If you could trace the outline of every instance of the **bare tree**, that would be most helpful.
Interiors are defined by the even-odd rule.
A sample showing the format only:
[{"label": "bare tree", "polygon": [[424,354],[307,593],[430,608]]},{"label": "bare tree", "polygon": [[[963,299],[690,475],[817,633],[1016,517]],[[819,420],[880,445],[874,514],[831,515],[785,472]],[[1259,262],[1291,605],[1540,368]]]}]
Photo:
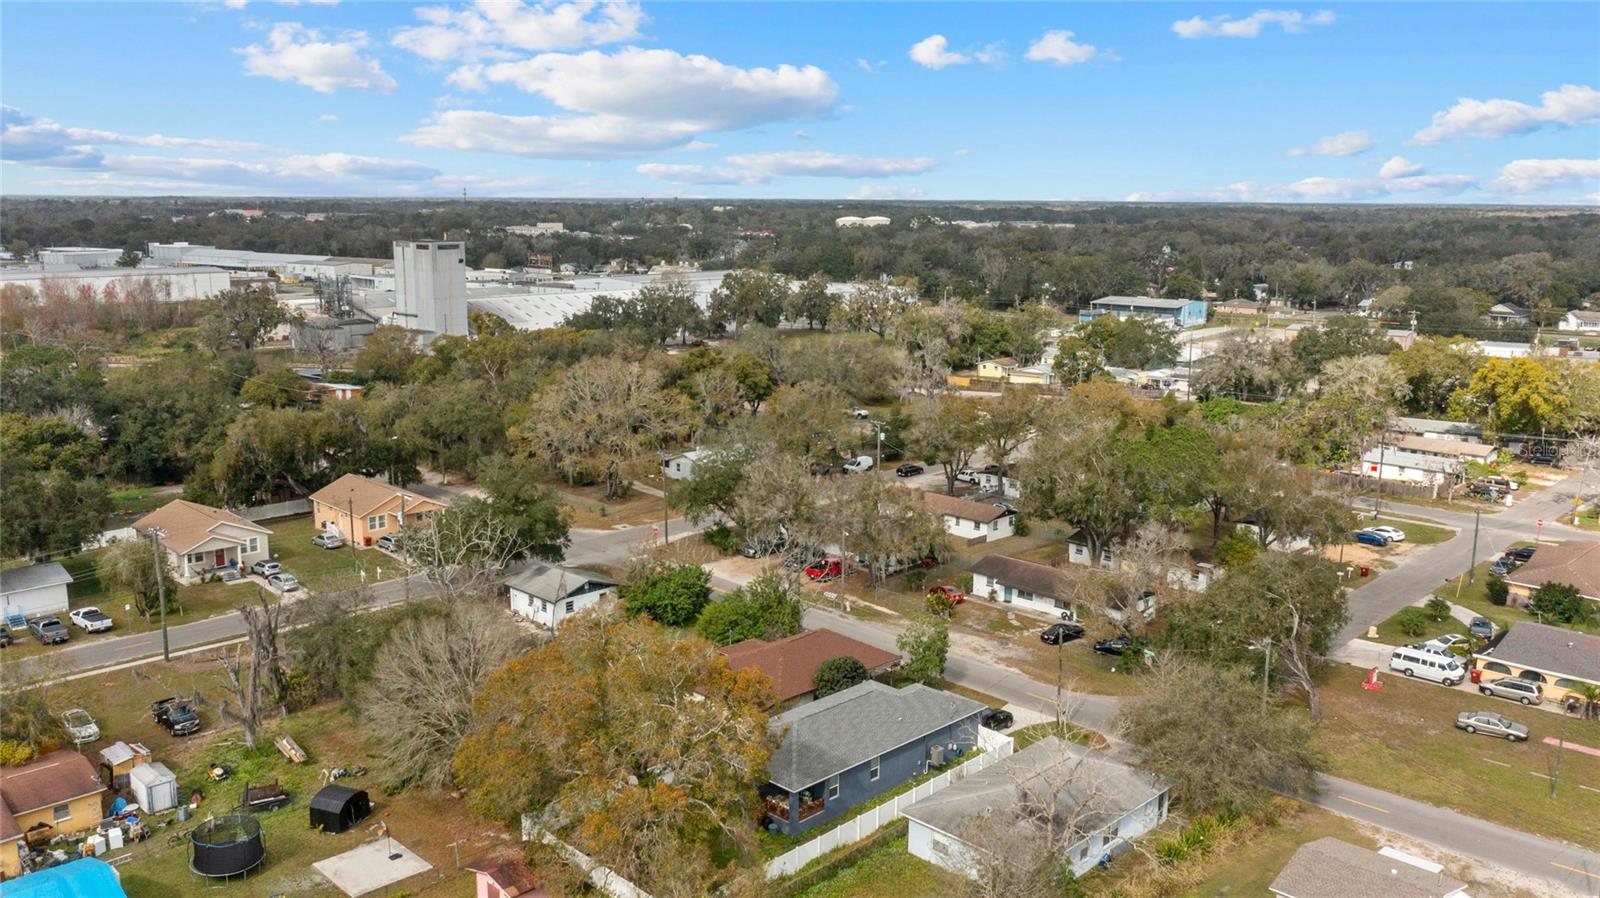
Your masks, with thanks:
[{"label": "bare tree", "polygon": [[379,652],[371,680],[361,697],[361,716],[371,723],[388,778],[393,784],[439,788],[450,783],[452,757],[472,718],[472,703],[487,675],[525,650],[533,639],[523,629],[507,625],[499,615],[478,604],[455,604],[446,617],[407,621],[399,625]]},{"label": "bare tree", "polygon": [[219,706],[223,712],[232,717],[241,725],[247,749],[255,750],[261,718],[261,708],[264,686],[269,686],[274,699],[282,696],[284,687],[279,634],[288,606],[258,588],[255,603],[246,603],[239,608],[246,627],[246,642],[222,653],[219,662],[226,676],[231,695],[232,707],[226,699]]},{"label": "bare tree", "polygon": [[446,594],[482,596],[492,591],[497,580],[509,565],[528,554],[532,546],[515,528],[494,514],[486,502],[471,497],[460,499],[448,509],[436,515],[431,526],[409,530],[401,544],[408,573],[416,571]]}]

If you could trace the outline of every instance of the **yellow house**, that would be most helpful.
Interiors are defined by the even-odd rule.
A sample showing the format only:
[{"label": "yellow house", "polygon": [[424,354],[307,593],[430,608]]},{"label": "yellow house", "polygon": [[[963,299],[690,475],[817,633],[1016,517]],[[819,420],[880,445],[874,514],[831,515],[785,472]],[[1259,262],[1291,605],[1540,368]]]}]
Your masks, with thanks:
[{"label": "yellow house", "polygon": [[396,535],[408,526],[424,526],[445,507],[442,503],[398,487],[354,474],[346,474],[311,496],[313,520],[318,528],[325,532],[335,529],[346,540],[359,547],[370,546],[384,535]]},{"label": "yellow house", "polygon": [[1541,684],[1545,701],[1563,702],[1572,697],[1581,697],[1579,690],[1585,686],[1600,686],[1600,637],[1564,628],[1526,621],[1516,623],[1504,636],[1499,644],[1473,657],[1478,677],[1484,682],[1506,677],[1517,677]]},{"label": "yellow house", "polygon": [[977,367],[977,376],[982,379],[1004,381],[1008,381],[1013,371],[1019,367],[1019,363],[1017,359],[1009,357],[998,358],[980,361]]},{"label": "yellow house", "polygon": [[96,829],[103,816],[102,797],[107,791],[88,759],[72,751],[60,749],[25,765],[0,769],[0,876],[9,879],[23,874],[22,862],[28,843],[41,844],[60,834],[75,834]]}]

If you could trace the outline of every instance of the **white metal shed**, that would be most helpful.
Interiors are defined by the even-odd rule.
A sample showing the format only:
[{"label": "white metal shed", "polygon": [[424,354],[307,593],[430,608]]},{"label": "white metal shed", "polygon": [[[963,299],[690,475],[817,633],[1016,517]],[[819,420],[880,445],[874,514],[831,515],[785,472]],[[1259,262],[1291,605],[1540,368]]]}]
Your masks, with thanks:
[{"label": "white metal shed", "polygon": [[157,813],[176,807],[178,800],[177,778],[169,768],[159,762],[149,762],[133,768],[129,775],[129,785],[137,803],[148,813]]}]

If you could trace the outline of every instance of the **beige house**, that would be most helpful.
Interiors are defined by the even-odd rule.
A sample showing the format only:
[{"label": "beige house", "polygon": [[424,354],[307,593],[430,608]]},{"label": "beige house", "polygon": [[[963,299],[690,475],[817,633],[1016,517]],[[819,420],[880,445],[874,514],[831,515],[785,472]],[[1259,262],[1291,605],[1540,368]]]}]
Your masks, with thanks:
[{"label": "beige house", "polygon": [[269,539],[272,531],[229,511],[179,499],[171,502],[135,522],[132,529],[146,538],[153,529],[160,531],[159,541],[168,554],[178,580],[185,582],[198,582],[210,574],[229,569],[245,571],[256,561],[270,559]]},{"label": "beige house", "polygon": [[1581,697],[1581,689],[1586,686],[1600,686],[1600,637],[1565,628],[1525,621],[1514,624],[1497,645],[1473,656],[1473,663],[1482,681],[1491,681],[1505,677],[1516,677],[1541,684],[1546,701],[1564,702],[1571,697]]},{"label": "beige house", "polygon": [[70,835],[97,828],[103,816],[102,797],[107,791],[88,759],[73,751],[60,749],[21,766],[0,768],[0,876],[8,880],[22,874],[22,856],[30,843],[41,846],[57,835]]},{"label": "beige house", "polygon": [[390,484],[353,474],[346,474],[313,494],[311,498],[313,519],[319,529],[325,532],[337,531],[343,538],[358,547],[369,547],[384,535],[396,535],[408,526],[427,525],[446,505]]},{"label": "beige house", "polygon": [[1571,540],[1557,544],[1545,544],[1538,547],[1533,557],[1525,564],[1506,575],[1510,603],[1519,606],[1526,605],[1535,590],[1546,584],[1553,583],[1573,586],[1582,597],[1600,603],[1600,540]]}]

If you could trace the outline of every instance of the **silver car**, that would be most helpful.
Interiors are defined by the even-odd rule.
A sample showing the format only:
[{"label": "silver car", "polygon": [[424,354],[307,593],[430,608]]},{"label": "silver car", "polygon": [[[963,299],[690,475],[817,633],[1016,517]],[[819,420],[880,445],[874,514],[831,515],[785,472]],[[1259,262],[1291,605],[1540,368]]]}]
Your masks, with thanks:
[{"label": "silver car", "polygon": [[1540,684],[1516,677],[1503,677],[1498,679],[1480,683],[1479,688],[1481,694],[1505,698],[1518,701],[1525,705],[1542,704],[1543,696]]},{"label": "silver car", "polygon": [[1512,721],[1498,714],[1488,711],[1460,712],[1456,720],[1456,727],[1468,733],[1478,733],[1505,738],[1511,741],[1526,741],[1529,737],[1529,728],[1523,725]]}]

